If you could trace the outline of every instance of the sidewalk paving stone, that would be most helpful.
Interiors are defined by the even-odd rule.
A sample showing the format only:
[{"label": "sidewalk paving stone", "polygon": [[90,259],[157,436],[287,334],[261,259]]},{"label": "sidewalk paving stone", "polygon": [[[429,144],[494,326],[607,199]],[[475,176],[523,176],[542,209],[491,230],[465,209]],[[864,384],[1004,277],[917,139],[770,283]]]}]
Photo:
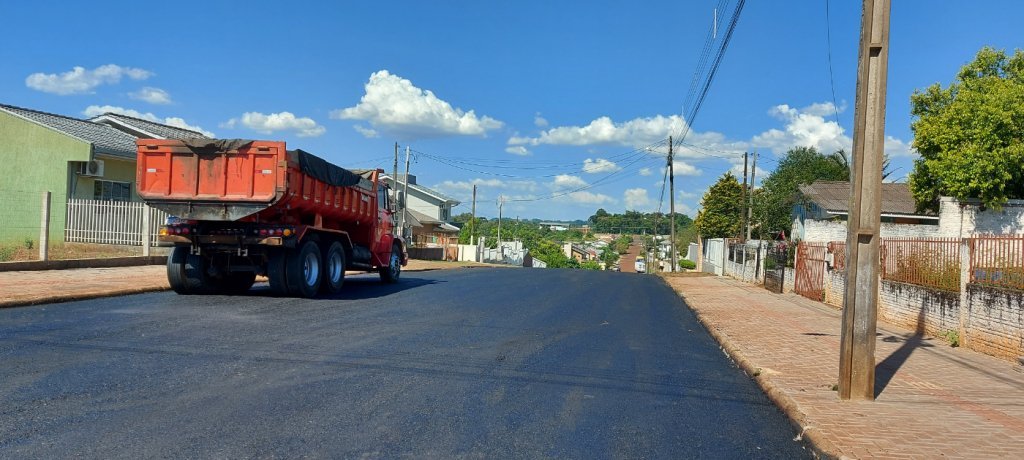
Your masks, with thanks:
[{"label": "sidewalk paving stone", "polygon": [[941,339],[917,335],[912,331],[879,322],[876,349],[876,401],[841,401],[833,387],[838,381],[841,311],[793,294],[772,294],[759,286],[721,277],[669,277],[665,280],[676,290],[735,361],[756,379],[769,396],[804,430],[804,436],[823,453],[835,457],[863,458],[1024,458],[1024,373],[1018,372],[1014,363],[964,349],[952,348]]}]

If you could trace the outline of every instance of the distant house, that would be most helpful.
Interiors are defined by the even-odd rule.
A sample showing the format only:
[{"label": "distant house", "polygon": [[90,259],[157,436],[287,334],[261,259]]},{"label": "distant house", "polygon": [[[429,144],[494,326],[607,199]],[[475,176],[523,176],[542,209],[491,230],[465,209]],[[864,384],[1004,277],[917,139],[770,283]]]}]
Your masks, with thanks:
[{"label": "distant house", "polygon": [[0,158],[4,163],[4,174],[0,175],[0,192],[8,201],[5,217],[0,218],[0,242],[22,241],[39,238],[41,193],[51,191],[51,241],[63,241],[66,214],[63,207],[69,198],[117,201],[138,201],[135,189],[136,140],[141,137],[154,138],[205,137],[200,133],[119,115],[107,114],[87,120],[8,105],[0,104]]},{"label": "distant house", "polygon": [[[842,241],[846,239],[847,220],[849,215],[850,189],[849,182],[820,180],[808,185],[801,185],[798,199],[793,208],[791,234],[793,238],[805,241]],[[924,237],[937,236],[939,232],[939,215],[917,212],[914,200],[907,183],[883,183],[882,188],[881,209],[882,237]]]},{"label": "distant house", "polygon": [[412,232],[412,243],[417,247],[439,247],[446,248],[452,244],[458,244],[460,228],[427,215],[410,208],[408,217]]},{"label": "distant house", "polygon": [[[409,178],[407,203],[408,209],[416,211],[424,215],[442,222],[451,222],[452,216],[451,209],[461,202],[431,189],[416,183],[416,176],[410,174]],[[405,192],[405,180],[404,175],[399,175],[397,182],[391,177],[386,175],[382,177],[385,182],[399,193]]]}]

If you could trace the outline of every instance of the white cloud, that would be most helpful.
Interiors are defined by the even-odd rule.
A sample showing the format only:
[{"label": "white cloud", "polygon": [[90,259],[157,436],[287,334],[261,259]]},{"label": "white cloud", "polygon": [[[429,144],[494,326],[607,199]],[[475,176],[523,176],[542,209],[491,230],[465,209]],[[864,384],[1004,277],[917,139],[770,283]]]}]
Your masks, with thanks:
[{"label": "white cloud", "polygon": [[646,209],[651,206],[652,201],[648,195],[647,189],[641,188],[632,188],[624,191],[624,196],[625,208],[628,210],[637,210]]},{"label": "white cloud", "polygon": [[530,155],[530,151],[524,147],[520,145],[516,146],[510,146],[505,149],[505,152],[516,155],[525,156]]},{"label": "white cloud", "polygon": [[586,158],[582,170],[585,173],[595,174],[600,173],[620,171],[622,168],[615,163],[609,160],[601,158],[594,159]]},{"label": "white cloud", "polygon": [[646,168],[641,168],[638,172],[640,176],[649,176],[653,174],[652,170],[650,168],[644,167]]},{"label": "white cloud", "polygon": [[139,68],[123,67],[113,64],[106,64],[91,70],[76,65],[71,71],[58,74],[35,73],[28,76],[25,81],[27,87],[43,92],[60,95],[81,94],[92,93],[95,88],[104,84],[117,84],[125,77],[135,80],[144,80],[154,75],[152,72]]},{"label": "white cloud", "polygon": [[571,189],[584,187],[589,184],[581,178],[577,176],[563,174],[555,177],[552,183],[553,186],[558,189]]},{"label": "white cloud", "polygon": [[563,200],[579,204],[587,204],[594,205],[598,204],[615,203],[615,199],[607,195],[585,191],[576,191],[559,198]]},{"label": "white cloud", "polygon": [[589,186],[587,182],[578,176],[563,174],[555,177],[555,179],[547,185],[552,189],[555,202],[565,202],[577,204],[597,204],[616,203],[615,199],[607,195],[583,190],[578,190]]},{"label": "white cloud", "polygon": [[376,138],[380,136],[376,130],[362,126],[357,124],[353,126],[354,131],[355,130],[367,138]]},{"label": "white cloud", "polygon": [[240,119],[230,119],[221,126],[233,128],[238,124],[263,134],[270,134],[280,131],[292,131],[299,137],[316,137],[321,135],[327,130],[322,126],[316,123],[313,119],[306,117],[297,117],[291,113],[286,111],[277,113],[265,114],[257,112],[245,112]]},{"label": "white cloud", "polygon": [[827,111],[821,107],[831,108],[831,103],[818,103],[802,109],[797,109],[785,104],[777,105],[769,110],[769,114],[787,123],[783,130],[771,129],[754,137],[752,141],[752,145],[769,148],[777,155],[783,154],[794,147],[802,146],[807,147],[813,147],[824,153],[830,153],[840,149],[851,150],[852,142],[851,138],[845,135],[843,128],[834,121],[827,121],[820,113]]},{"label": "white cloud", "polygon": [[404,138],[429,137],[452,135],[467,135],[484,136],[487,131],[500,128],[504,123],[486,116],[478,117],[473,110],[464,111],[437,97],[432,91],[421,89],[413,85],[411,81],[392,74],[385,69],[372,74],[365,86],[365,92],[358,104],[352,107],[332,111],[330,116],[335,119],[364,120],[370,123],[374,128],[389,131]]},{"label": "white cloud", "polygon": [[507,142],[511,145],[538,145],[542,144],[559,145],[573,145],[578,146],[607,144],[631,146],[639,146],[653,143],[666,138],[672,133],[680,130],[686,124],[679,115],[674,115],[667,117],[659,115],[648,118],[639,118],[619,123],[614,122],[610,117],[605,116],[595,119],[585,126],[564,126],[552,128],[542,132],[536,137],[527,137],[513,136]]},{"label": "white cloud", "polygon": [[200,126],[188,124],[185,120],[179,117],[171,117],[161,118],[149,112],[141,112],[131,109],[107,105],[100,106],[96,105],[89,105],[82,113],[89,118],[98,116],[108,112],[120,114],[180,128],[198,132],[208,137],[217,137],[214,133],[201,128]]},{"label": "white cloud", "polygon": [[[701,170],[691,164],[676,158],[673,163],[673,176],[677,178],[681,176],[698,176],[702,174]],[[667,167],[660,167],[660,173],[663,177],[666,173]]]},{"label": "white cloud", "polygon": [[549,126],[549,121],[542,117],[540,113],[539,112],[535,114],[534,123],[536,127],[541,128],[545,128]]},{"label": "white cloud", "polygon": [[129,97],[153,104],[164,105],[173,103],[169,93],[161,89],[153,87],[144,87],[136,92],[129,93]]},{"label": "white cloud", "polygon": [[846,109],[845,100],[844,103],[837,107],[831,102],[813,103],[810,105],[801,109],[801,112],[816,116],[827,117],[832,117],[837,113],[843,113]]},{"label": "white cloud", "polygon": [[911,145],[903,141],[892,136],[886,136],[884,143],[884,151],[888,154],[890,158],[909,157],[916,157],[918,154]]}]

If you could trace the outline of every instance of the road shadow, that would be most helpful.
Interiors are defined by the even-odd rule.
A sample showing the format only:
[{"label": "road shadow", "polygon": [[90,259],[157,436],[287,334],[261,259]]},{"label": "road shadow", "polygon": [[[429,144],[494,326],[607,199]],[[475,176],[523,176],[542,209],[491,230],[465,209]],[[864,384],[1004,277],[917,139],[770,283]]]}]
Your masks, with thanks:
[{"label": "road shadow", "polygon": [[[377,275],[357,275],[346,277],[341,293],[333,295],[319,295],[313,300],[353,300],[379,298],[398,293],[407,290],[429,285],[448,282],[441,280],[406,277],[402,277],[398,283],[382,283]],[[278,297],[271,292],[268,284],[260,283],[244,293],[232,297]]]}]

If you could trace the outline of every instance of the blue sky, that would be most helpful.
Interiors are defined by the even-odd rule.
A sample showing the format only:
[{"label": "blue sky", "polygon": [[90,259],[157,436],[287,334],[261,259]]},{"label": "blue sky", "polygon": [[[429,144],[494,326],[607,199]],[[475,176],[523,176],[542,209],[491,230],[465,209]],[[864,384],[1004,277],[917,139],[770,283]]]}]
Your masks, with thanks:
[{"label": "blue sky", "polygon": [[[176,2],[151,5],[138,2],[2,2],[6,39],[0,42],[0,103],[83,117],[111,110],[189,126],[224,137],[280,139],[348,168],[382,167],[390,171],[395,141],[416,151],[411,169],[420,182],[464,201],[454,212],[468,211],[471,185],[478,184],[478,214],[494,217],[498,195],[507,197],[505,215],[549,219],[584,219],[601,207],[613,212],[656,209],[660,202],[664,147],[634,152],[680,130],[684,101],[717,5],[731,9],[737,1],[695,0],[690,1],[344,2]],[[790,147],[810,144],[829,151],[848,146],[852,125],[860,1],[831,1],[831,51],[838,125],[831,106],[825,1],[751,1],[747,2],[726,55],[695,122],[679,154],[676,171],[677,210],[693,214],[705,189],[728,169],[742,171],[742,151],[759,151],[758,175],[763,178]],[[910,172],[913,157],[908,96],[916,89],[938,82],[945,84],[985,44],[1009,50],[1024,46],[1024,4],[1009,0],[987,2],[906,0],[893,2],[886,135],[899,180]]]}]

